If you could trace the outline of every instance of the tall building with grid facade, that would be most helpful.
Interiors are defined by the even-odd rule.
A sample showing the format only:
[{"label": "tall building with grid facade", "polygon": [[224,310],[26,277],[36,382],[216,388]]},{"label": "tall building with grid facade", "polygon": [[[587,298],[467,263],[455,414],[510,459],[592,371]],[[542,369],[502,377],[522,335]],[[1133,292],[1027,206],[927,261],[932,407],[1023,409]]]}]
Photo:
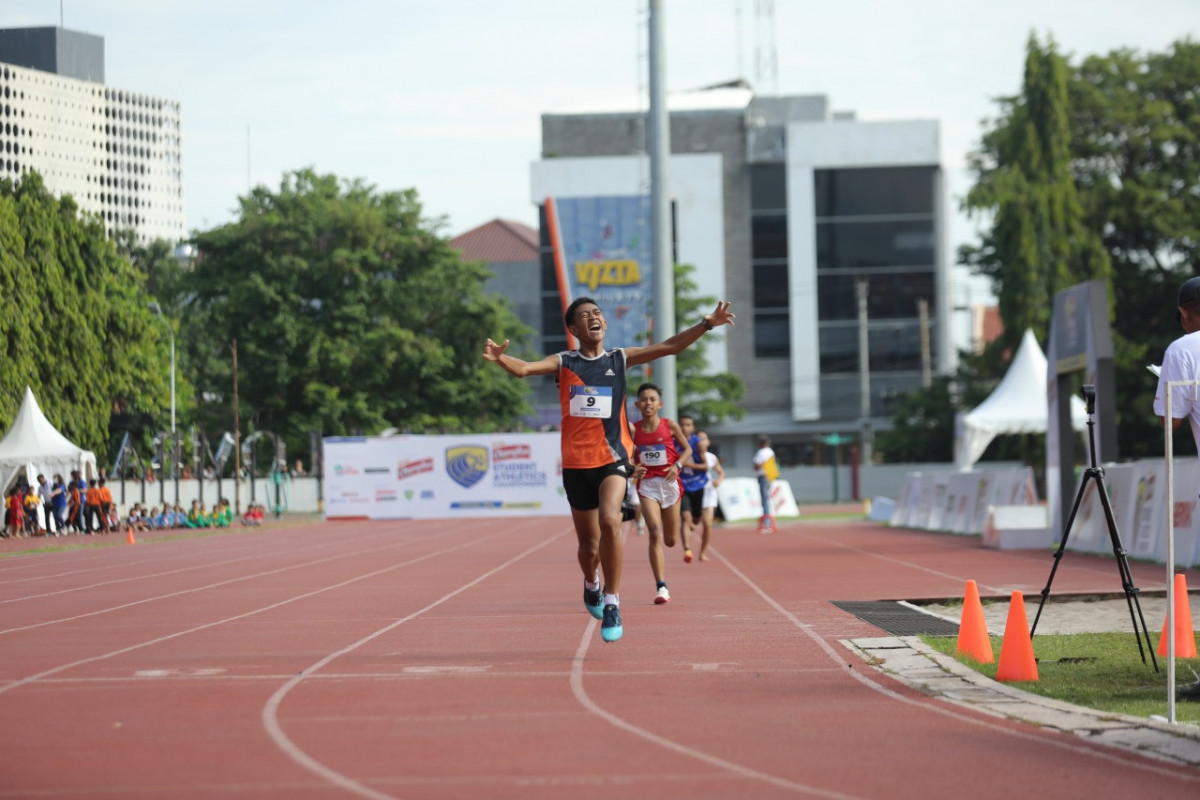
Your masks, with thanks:
[{"label": "tall building with grid facade", "polygon": [[180,104],[174,101],[105,85],[103,38],[55,27],[0,30],[0,178],[18,182],[31,171],[39,173],[50,193],[72,196],[81,210],[98,215],[110,236],[118,230],[133,230],[141,243],[162,239],[175,243],[184,238],[184,205],[182,175],[182,138]]},{"label": "tall building with grid facade", "polygon": [[[747,386],[743,418],[707,428],[731,466],[747,465],[759,435],[768,435],[785,464],[829,463],[828,440],[835,434],[869,448],[874,431],[887,428],[895,399],[952,368],[950,278],[939,126],[935,120],[869,122],[832,110],[825,95],[759,97],[742,84],[669,97],[671,153],[667,167],[675,261],[692,266],[700,294],[732,301],[738,325],[712,339],[707,354],[712,371],[738,374]],[[649,189],[645,111],[617,110],[542,114],[542,158],[531,166],[531,200],[540,207],[547,198],[588,198],[647,194]],[[551,256],[543,255],[544,330],[549,344],[563,337]]]}]

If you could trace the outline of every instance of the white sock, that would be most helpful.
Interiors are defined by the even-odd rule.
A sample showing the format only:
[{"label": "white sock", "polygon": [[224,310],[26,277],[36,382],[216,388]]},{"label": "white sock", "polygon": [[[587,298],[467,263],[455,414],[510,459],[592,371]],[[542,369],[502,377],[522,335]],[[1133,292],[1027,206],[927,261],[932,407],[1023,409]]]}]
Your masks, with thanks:
[{"label": "white sock", "polygon": [[607,605],[613,605],[619,607],[619,595],[608,593],[604,594],[604,603]]},{"label": "white sock", "polygon": [[585,588],[590,591],[596,591],[599,587],[599,581],[585,581]]}]

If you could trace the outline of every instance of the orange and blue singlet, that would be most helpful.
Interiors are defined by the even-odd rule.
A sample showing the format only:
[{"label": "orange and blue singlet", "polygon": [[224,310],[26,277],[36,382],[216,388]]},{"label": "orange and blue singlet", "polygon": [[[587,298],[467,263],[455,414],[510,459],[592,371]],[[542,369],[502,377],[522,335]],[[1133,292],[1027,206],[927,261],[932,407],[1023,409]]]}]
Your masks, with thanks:
[{"label": "orange and blue singlet", "polygon": [[591,469],[631,460],[633,448],[626,411],[626,358],[624,349],[617,348],[592,358],[585,357],[576,350],[559,352],[558,388],[562,413],[562,465],[564,469]]}]

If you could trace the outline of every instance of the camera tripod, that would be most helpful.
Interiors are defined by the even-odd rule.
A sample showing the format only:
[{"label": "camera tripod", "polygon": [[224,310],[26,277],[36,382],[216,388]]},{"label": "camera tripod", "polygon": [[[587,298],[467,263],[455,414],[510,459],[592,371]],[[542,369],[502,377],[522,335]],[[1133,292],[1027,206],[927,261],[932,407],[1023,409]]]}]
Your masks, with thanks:
[{"label": "camera tripod", "polygon": [[[1140,591],[1133,582],[1127,557],[1118,532],[1111,505],[1103,480],[1104,470],[1097,465],[1094,427],[1095,387],[1091,385],[1084,385],[1083,390],[1088,417],[1087,421],[1090,457],[1090,466],[1085,470],[1059,545],[1054,555],[1054,562],[1045,586],[1041,591],[1041,598],[1029,636],[1034,634],[1058,567],[1064,552],[1072,526],[1086,492],[1089,481],[1094,481],[1103,510],[1114,556],[1116,560],[1141,658],[1145,664],[1147,650],[1157,673],[1158,666],[1138,597]],[[1141,641],[1145,635],[1145,648]]]}]

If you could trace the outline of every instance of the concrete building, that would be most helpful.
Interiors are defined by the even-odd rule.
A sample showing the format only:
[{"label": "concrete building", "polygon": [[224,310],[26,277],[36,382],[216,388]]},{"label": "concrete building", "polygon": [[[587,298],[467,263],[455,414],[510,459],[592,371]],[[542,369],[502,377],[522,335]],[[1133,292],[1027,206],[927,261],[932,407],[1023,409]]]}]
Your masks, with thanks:
[{"label": "concrete building", "polygon": [[104,84],[104,38],[56,27],[0,29],[0,177],[18,181],[31,170],[40,174],[48,190],[59,196],[72,195],[81,210],[99,215],[108,233],[131,228],[142,243],[161,238],[176,244],[184,237],[180,103]]},{"label": "concrete building", "polygon": [[[486,292],[504,297],[518,318],[533,330],[533,335],[524,344],[531,348],[533,357],[537,358],[562,349],[562,327],[558,296],[553,284],[549,293],[542,291],[539,232],[525,224],[511,220],[495,219],[455,236],[449,244],[467,260],[482,261],[492,273],[484,288]],[[538,428],[559,425],[561,415],[556,386],[552,377],[529,377],[535,416],[528,421],[531,427]],[[543,331],[547,324],[553,326],[553,320],[543,320],[545,308],[558,320],[556,341],[548,344]]]},{"label": "concrete building", "polygon": [[[747,467],[759,435],[770,436],[783,464],[831,463],[830,438],[855,442],[868,458],[874,431],[889,427],[892,400],[952,367],[950,266],[938,122],[931,120],[868,122],[832,110],[827,96],[756,97],[743,83],[669,96],[671,151],[668,167],[676,262],[694,266],[700,294],[731,300],[738,326],[713,339],[708,351],[711,369],[740,375],[747,387],[743,418],[707,428],[728,466]],[[650,191],[645,112],[627,108],[543,114],[541,159],[532,165],[531,200],[542,207],[546,198],[581,198],[646,194]],[[547,343],[562,337],[560,320],[544,327]],[[543,268],[543,289],[555,290],[553,264]],[[860,352],[869,352],[867,369],[860,369]]]}]

